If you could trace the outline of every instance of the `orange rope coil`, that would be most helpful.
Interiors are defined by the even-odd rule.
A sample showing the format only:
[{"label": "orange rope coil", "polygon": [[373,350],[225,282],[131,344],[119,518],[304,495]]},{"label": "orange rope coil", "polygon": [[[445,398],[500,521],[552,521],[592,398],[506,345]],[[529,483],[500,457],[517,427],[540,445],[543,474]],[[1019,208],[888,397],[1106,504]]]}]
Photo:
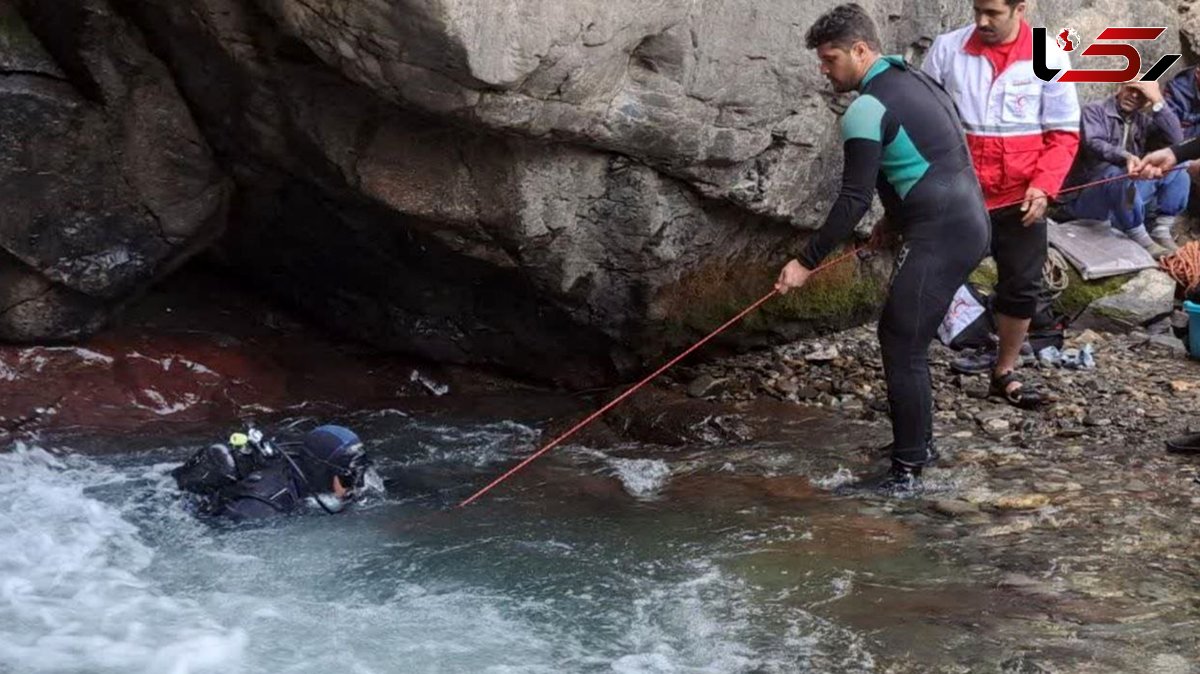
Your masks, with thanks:
[{"label": "orange rope coil", "polygon": [[1159,259],[1159,266],[1178,283],[1190,291],[1200,286],[1200,242],[1192,241],[1179,248],[1177,252]]}]

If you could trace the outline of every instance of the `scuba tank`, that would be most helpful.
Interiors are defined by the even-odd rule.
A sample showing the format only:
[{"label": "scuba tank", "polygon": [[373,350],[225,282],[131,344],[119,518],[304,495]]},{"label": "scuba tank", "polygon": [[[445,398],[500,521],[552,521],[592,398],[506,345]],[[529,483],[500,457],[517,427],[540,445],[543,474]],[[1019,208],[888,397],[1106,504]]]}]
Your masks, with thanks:
[{"label": "scuba tank", "polygon": [[215,443],[197,452],[184,463],[170,472],[180,490],[210,497],[223,489],[233,486],[254,472],[260,470],[280,458],[280,453],[258,429],[251,427],[244,433],[233,433],[227,443]]}]

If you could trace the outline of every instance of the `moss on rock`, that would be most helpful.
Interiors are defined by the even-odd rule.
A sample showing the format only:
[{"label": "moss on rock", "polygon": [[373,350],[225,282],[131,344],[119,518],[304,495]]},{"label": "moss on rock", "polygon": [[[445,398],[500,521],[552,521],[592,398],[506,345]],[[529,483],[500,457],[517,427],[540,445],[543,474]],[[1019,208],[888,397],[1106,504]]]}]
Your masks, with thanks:
[{"label": "moss on rock", "polygon": [[[716,328],[771,290],[779,268],[761,260],[710,265],[699,269],[662,291],[656,304],[669,335],[679,336],[680,332],[708,332]],[[870,315],[881,301],[884,293],[881,280],[869,271],[863,271],[854,260],[846,260],[814,277],[802,290],[772,300],[745,318],[741,326],[744,331],[762,331],[784,322],[808,322],[835,327],[845,327]]]},{"label": "moss on rock", "polygon": [[998,271],[995,263],[993,259],[989,257],[984,259],[976,270],[969,277],[968,282],[991,293],[998,281]]},{"label": "moss on rock", "polygon": [[1135,275],[1127,275],[1112,277],[1094,281],[1085,281],[1074,268],[1069,267],[1067,272],[1068,280],[1068,286],[1056,302],[1055,309],[1059,312],[1072,317],[1080,313],[1098,299],[1118,293]]},{"label": "moss on rock", "polygon": [[40,48],[40,44],[29,29],[22,18],[17,12],[15,6],[0,7],[0,45],[7,50],[12,50],[18,48]]},{"label": "moss on rock", "polygon": [[[1055,303],[1055,311],[1070,316],[1076,316],[1098,299],[1115,294],[1121,290],[1127,282],[1136,276],[1135,274],[1112,277],[1095,281],[1085,281],[1075,269],[1068,264],[1067,269],[1068,286]],[[998,272],[994,260],[989,257],[970,275],[969,282],[989,293],[993,292],[998,280]]]}]

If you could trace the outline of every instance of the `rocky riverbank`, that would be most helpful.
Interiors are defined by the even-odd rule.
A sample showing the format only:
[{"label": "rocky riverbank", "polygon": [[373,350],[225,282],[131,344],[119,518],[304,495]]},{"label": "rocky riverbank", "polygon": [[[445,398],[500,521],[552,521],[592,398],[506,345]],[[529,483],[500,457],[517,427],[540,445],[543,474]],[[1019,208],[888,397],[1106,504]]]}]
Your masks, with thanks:
[{"label": "rocky riverbank", "polygon": [[[1094,369],[1070,369],[1044,365],[1027,356],[1021,375],[1049,392],[1058,403],[1040,412],[1026,412],[989,397],[986,376],[958,375],[948,370],[955,353],[936,344],[932,354],[936,415],[940,435],[957,440],[981,439],[1030,448],[1051,440],[1078,440],[1095,444],[1134,445],[1155,443],[1187,426],[1188,414],[1194,414],[1200,401],[1200,366],[1186,359],[1181,342],[1165,332],[1118,335],[1087,331],[1069,333],[1066,348],[1091,346],[1098,364]],[[726,401],[749,400],[761,396],[834,410],[847,418],[873,422],[886,417],[886,397],[878,345],[872,328],[863,327],[821,339],[805,340],[770,350],[756,352],[676,373],[677,387],[691,396]]]},{"label": "rocky riverbank", "polygon": [[[550,504],[565,493],[573,506],[605,518],[626,512],[647,494],[631,492],[624,479],[584,464],[598,450],[635,468],[654,464],[655,497],[676,509],[760,513],[765,521],[789,512],[811,537],[777,539],[767,532],[730,565],[753,583],[786,591],[788,577],[812,554],[849,571],[849,588],[811,606],[818,614],[868,633],[892,672],[1192,672],[1200,647],[1191,627],[1200,616],[1200,570],[1196,566],[1200,459],[1165,454],[1161,440],[1185,430],[1200,404],[1200,364],[1185,359],[1171,336],[1071,333],[1070,345],[1092,344],[1098,367],[1076,371],[1031,366],[1023,371],[1060,399],[1045,412],[1024,412],[986,398],[985,378],[949,374],[950,351],[934,349],[938,439],[946,460],[928,473],[927,492],[915,499],[830,498],[828,490],[879,465],[888,434],[877,343],[870,328],[860,329],[675,369],[506,485],[495,498]],[[219,278],[190,272],[153,294],[130,315],[131,322],[78,347],[6,347],[0,354],[5,391],[3,443],[71,434],[92,450],[126,452],[206,440],[247,418],[264,425],[295,416],[333,417],[391,408],[416,418],[518,420],[541,429],[542,442],[614,395],[568,396],[473,371],[398,359],[330,339]],[[514,457],[533,450],[538,438],[525,438]]]},{"label": "rocky riverbank", "polygon": [[[1200,459],[1165,453],[1163,439],[1200,426],[1200,363],[1188,360],[1173,336],[1143,332],[1115,335],[1087,331],[1069,334],[1068,346],[1093,345],[1097,366],[1089,371],[1029,365],[1021,373],[1057,397],[1058,403],[1041,412],[1024,412],[987,396],[986,377],[954,375],[947,366],[954,353],[938,346],[933,355],[937,432],[945,460],[927,475],[926,492],[917,498],[895,500],[862,497],[864,513],[898,518],[949,561],[966,566],[973,581],[996,587],[995,610],[1015,602],[1017,612],[993,623],[986,608],[967,617],[946,609],[945,620],[977,620],[990,626],[982,641],[1007,648],[1011,656],[995,663],[1003,672],[1192,672],[1200,646],[1192,627],[1200,614],[1200,569],[1196,565]],[[826,441],[843,451],[808,455],[810,476],[818,487],[830,488],[883,462],[876,448],[889,440],[878,348],[871,330],[864,328],[676,371],[672,382],[619,415],[632,429],[654,409],[680,412],[659,414],[659,426],[692,430],[685,443],[708,437],[713,444],[783,437],[811,441],[795,418],[821,408],[851,422]]]}]

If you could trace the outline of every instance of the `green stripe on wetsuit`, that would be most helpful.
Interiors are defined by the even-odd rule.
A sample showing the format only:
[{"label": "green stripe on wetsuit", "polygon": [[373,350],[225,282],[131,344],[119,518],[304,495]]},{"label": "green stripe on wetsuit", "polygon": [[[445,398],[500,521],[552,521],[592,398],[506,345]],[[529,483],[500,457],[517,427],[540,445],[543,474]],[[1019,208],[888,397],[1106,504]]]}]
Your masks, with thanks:
[{"label": "green stripe on wetsuit", "polygon": [[[882,149],[881,168],[885,178],[903,200],[930,168],[930,164],[913,143],[903,125],[899,125],[897,133]],[[855,139],[882,142],[884,121],[887,110],[884,104],[874,96],[867,94],[859,97],[850,105],[842,119],[843,142]],[[869,72],[864,84],[889,66],[886,60],[881,58]]]}]

